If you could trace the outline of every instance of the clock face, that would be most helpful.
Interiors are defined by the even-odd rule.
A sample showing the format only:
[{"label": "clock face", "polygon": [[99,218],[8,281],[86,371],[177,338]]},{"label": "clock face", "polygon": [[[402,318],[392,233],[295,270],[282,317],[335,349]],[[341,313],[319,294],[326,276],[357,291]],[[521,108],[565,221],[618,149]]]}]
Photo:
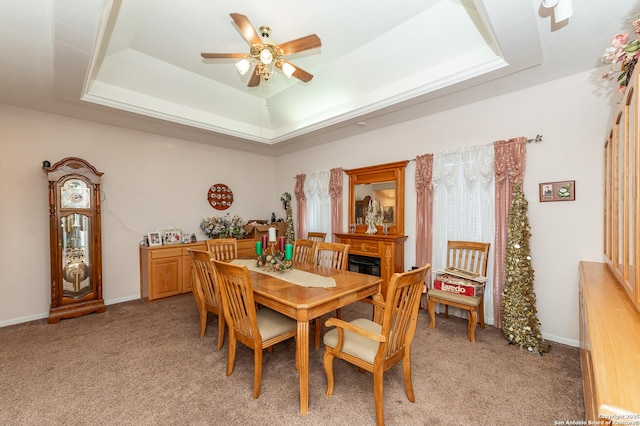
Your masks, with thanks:
[{"label": "clock face", "polygon": [[78,209],[90,208],[91,206],[90,189],[84,181],[80,179],[68,179],[61,188],[61,208]]}]

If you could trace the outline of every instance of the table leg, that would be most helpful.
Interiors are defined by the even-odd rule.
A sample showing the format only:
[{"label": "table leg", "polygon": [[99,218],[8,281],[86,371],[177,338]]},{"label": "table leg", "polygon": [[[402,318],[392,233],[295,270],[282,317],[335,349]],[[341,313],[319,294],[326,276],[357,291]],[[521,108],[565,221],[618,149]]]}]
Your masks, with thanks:
[{"label": "table leg", "polygon": [[298,321],[297,326],[297,355],[299,363],[300,397],[300,414],[304,416],[308,414],[309,368],[309,321]]}]

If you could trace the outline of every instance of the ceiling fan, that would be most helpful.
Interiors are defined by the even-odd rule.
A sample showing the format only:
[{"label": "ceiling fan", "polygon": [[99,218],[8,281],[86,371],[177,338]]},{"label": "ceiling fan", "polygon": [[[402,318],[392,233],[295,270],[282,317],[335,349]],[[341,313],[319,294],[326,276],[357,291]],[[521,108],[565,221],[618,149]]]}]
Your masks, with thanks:
[{"label": "ceiling fan", "polygon": [[263,24],[259,29],[260,35],[255,30],[249,19],[244,15],[237,13],[231,13],[230,16],[238,27],[242,35],[250,45],[250,53],[246,54],[238,53],[201,53],[202,57],[206,59],[241,58],[236,65],[239,72],[244,75],[254,62],[255,64],[248,86],[253,87],[258,86],[262,80],[269,81],[274,66],[284,72],[289,78],[293,76],[304,82],[309,82],[314,76],[284,59],[285,56],[322,46],[320,38],[315,34],[276,45],[270,38],[271,28]]}]

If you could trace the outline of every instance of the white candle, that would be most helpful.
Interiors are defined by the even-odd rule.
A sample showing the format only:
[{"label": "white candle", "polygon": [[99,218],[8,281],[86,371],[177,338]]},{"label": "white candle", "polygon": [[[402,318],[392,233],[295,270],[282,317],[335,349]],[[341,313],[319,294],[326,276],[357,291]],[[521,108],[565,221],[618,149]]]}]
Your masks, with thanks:
[{"label": "white candle", "polygon": [[275,227],[271,227],[268,229],[269,237],[269,241],[271,242],[275,242],[276,240],[276,229]]}]

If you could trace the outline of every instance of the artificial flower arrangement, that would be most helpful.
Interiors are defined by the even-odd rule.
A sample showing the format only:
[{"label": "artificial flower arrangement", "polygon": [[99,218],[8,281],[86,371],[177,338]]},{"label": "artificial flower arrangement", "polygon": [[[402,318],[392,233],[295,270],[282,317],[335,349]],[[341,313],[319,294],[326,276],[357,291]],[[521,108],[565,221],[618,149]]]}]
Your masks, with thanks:
[{"label": "artificial flower arrangement", "polygon": [[288,270],[292,269],[292,260],[286,260],[284,253],[277,251],[272,254],[268,253],[265,251],[257,257],[257,266],[263,267],[267,270],[272,271],[281,271]]},{"label": "artificial flower arrangement", "polygon": [[611,41],[611,46],[607,48],[604,54],[601,58],[601,62],[608,64],[620,63],[620,70],[612,69],[602,77],[611,80],[618,71],[620,73],[617,79],[619,86],[618,92],[624,92],[631,76],[631,74],[640,56],[640,40],[638,34],[640,34],[640,19],[636,19],[632,24],[637,37],[631,41],[629,32],[616,34]]},{"label": "artificial flower arrangement", "polygon": [[225,216],[204,218],[203,218],[200,224],[200,227],[208,237],[213,239],[218,238],[231,238],[242,239],[247,234],[243,227],[245,223],[239,216],[233,216],[232,218],[228,212]]}]

